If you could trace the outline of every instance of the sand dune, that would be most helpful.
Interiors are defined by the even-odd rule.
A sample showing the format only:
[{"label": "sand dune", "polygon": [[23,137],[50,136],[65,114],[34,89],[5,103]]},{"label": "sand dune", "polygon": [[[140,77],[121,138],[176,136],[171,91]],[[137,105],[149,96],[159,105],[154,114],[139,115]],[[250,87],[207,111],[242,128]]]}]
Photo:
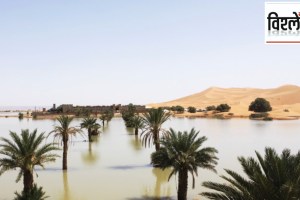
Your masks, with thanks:
[{"label": "sand dune", "polygon": [[[255,100],[255,98],[260,97],[267,99],[271,104],[274,110],[270,114],[274,117],[279,118],[283,117],[284,118],[289,117],[300,116],[300,87],[293,85],[285,85],[280,87],[271,89],[242,88],[226,88],[212,87],[202,92],[167,102],[151,104],[147,105],[150,107],[169,106],[173,106],[180,105],[184,107],[193,106],[197,108],[204,108],[210,105],[218,105],[222,103],[228,103],[232,108],[230,112],[234,113],[236,115],[245,116],[249,116],[250,112],[248,111],[248,107],[251,102]],[[287,108],[288,112],[285,111]]]}]

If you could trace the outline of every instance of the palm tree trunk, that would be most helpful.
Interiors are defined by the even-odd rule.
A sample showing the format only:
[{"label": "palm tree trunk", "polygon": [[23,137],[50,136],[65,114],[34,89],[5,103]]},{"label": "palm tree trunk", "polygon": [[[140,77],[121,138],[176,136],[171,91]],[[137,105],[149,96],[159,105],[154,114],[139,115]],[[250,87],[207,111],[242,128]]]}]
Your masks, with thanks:
[{"label": "palm tree trunk", "polygon": [[63,170],[67,170],[67,157],[68,145],[68,141],[69,140],[65,139],[63,141]]},{"label": "palm tree trunk", "polygon": [[154,141],[156,150],[157,152],[160,148],[159,137],[158,133],[159,134],[158,132],[154,132],[154,139],[153,137]]},{"label": "palm tree trunk", "polygon": [[138,128],[135,128],[135,135],[138,135]]},{"label": "palm tree trunk", "polygon": [[31,192],[30,191],[33,187],[33,175],[31,171],[27,169],[24,170],[23,183],[24,187],[23,189],[25,193]]},{"label": "palm tree trunk", "polygon": [[88,138],[89,142],[92,142],[91,131],[91,129],[88,129]]},{"label": "palm tree trunk", "polygon": [[185,200],[187,199],[187,195],[188,179],[188,173],[187,169],[183,169],[179,171],[178,186],[177,197],[178,195],[178,200]]}]

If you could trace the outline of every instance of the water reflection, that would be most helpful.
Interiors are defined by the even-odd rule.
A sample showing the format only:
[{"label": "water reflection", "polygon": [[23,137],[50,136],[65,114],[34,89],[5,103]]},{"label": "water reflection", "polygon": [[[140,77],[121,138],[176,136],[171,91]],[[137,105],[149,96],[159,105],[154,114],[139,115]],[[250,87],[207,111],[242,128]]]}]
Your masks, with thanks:
[{"label": "water reflection", "polygon": [[175,200],[176,198],[172,196],[171,195],[171,188],[169,184],[168,183],[168,179],[171,172],[171,170],[170,168],[163,170],[157,168],[153,168],[152,170],[152,174],[155,176],[156,180],[154,187],[145,187],[143,193],[145,194],[141,197],[138,197],[128,198],[128,200]]},{"label": "water reflection", "polygon": [[64,190],[64,194],[62,199],[65,200],[71,200],[69,187],[68,178],[68,173],[67,171],[63,171],[63,182]]},{"label": "water reflection", "polygon": [[133,135],[131,140],[129,140],[131,145],[136,152],[137,150],[137,152],[141,150],[142,148],[142,144],[140,139],[138,135]]},{"label": "water reflection", "polygon": [[93,146],[92,142],[88,142],[88,152],[87,152],[82,155],[82,159],[85,164],[92,165],[96,163],[98,159],[98,157],[97,153],[92,151],[92,144]]},{"label": "water reflection", "polygon": [[152,174],[156,177],[156,180],[154,192],[154,196],[158,197],[163,196],[168,196],[168,198],[171,194],[170,192],[170,188],[169,186],[165,187],[163,187],[163,195],[161,194],[161,190],[163,185],[168,182],[169,176],[171,174],[171,170],[170,168],[163,170],[157,168],[153,168],[152,170]]}]

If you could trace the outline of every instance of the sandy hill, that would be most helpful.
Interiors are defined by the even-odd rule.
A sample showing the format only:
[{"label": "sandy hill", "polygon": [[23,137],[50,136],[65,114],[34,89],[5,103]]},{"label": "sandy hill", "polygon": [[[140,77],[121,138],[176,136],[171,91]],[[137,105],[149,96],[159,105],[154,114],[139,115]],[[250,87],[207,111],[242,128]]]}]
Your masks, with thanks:
[{"label": "sandy hill", "polygon": [[[199,108],[204,108],[210,105],[218,105],[222,103],[227,103],[232,107],[231,112],[237,115],[249,115],[248,108],[249,105],[255,98],[260,97],[267,99],[271,104],[273,108],[271,114],[280,117],[296,116],[300,116],[300,87],[293,85],[285,85],[280,87],[271,89],[242,88],[226,88],[212,87],[202,92],[174,100],[162,103],[151,104],[147,105],[150,107],[169,106],[173,106],[180,105],[184,107],[193,106]],[[284,112],[287,108],[290,112]]]}]

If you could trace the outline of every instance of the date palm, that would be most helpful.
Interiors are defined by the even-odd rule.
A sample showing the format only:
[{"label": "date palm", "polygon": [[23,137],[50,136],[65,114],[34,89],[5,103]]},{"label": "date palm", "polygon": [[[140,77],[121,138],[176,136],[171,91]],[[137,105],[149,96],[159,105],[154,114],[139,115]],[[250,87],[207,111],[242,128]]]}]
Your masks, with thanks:
[{"label": "date palm", "polygon": [[80,124],[81,128],[83,128],[87,129],[88,133],[88,138],[89,142],[92,142],[92,135],[93,133],[97,133],[99,128],[101,127],[101,125],[97,123],[97,119],[95,118],[89,117],[85,117],[87,118],[84,118],[82,123]]},{"label": "date palm", "polygon": [[140,129],[144,128],[144,124],[142,119],[139,115],[135,115],[131,120],[133,122],[131,122],[135,131],[135,135],[139,135],[138,134],[139,129]]},{"label": "date palm", "polygon": [[177,132],[172,129],[170,129],[168,136],[164,137],[160,142],[162,146],[159,150],[151,154],[151,162],[155,168],[156,167],[163,169],[163,170],[170,167],[173,168],[169,176],[169,180],[174,174],[175,176],[178,172],[178,187],[177,194],[178,200],[187,200],[188,174],[189,172],[192,176],[193,180],[193,189],[195,184],[195,176],[199,175],[198,174],[197,168],[203,168],[215,171],[215,166],[217,163],[217,159],[216,155],[217,151],[215,148],[209,147],[201,148],[202,144],[208,139],[205,137],[198,137],[199,132],[195,131],[195,129],[191,129],[190,132],[185,131],[183,132]]},{"label": "date palm", "polygon": [[63,147],[63,157],[62,166],[63,170],[67,170],[67,160],[68,150],[68,146],[70,139],[78,133],[81,133],[81,130],[75,127],[73,127],[72,128],[71,123],[73,119],[72,117],[62,115],[57,118],[59,125],[54,126],[54,130],[53,130],[48,134],[54,134],[54,140],[58,140],[62,143]]},{"label": "date palm", "polygon": [[238,159],[246,175],[245,177],[231,170],[226,169],[225,171],[230,176],[220,176],[229,183],[225,183],[204,182],[202,186],[214,190],[213,192],[203,192],[202,195],[210,199],[227,200],[297,200],[300,196],[300,152],[295,155],[291,155],[290,150],[284,149],[280,157],[273,148],[266,148],[264,157],[257,152],[256,151],[257,160],[251,157],[249,158],[239,157]]},{"label": "date palm", "polygon": [[156,151],[158,151],[160,147],[159,138],[160,140],[160,133],[164,136],[167,132],[166,130],[162,129],[162,124],[167,121],[170,117],[171,116],[170,114],[165,112],[162,108],[159,108],[155,109],[151,109],[147,111],[149,112],[144,113],[143,116],[142,121],[144,125],[144,129],[142,133],[141,132],[142,140],[145,146],[149,145],[149,147],[152,141],[153,143],[154,144],[155,144]]},{"label": "date palm", "polygon": [[45,163],[50,162],[54,162],[58,156],[51,151],[59,149],[50,144],[42,144],[45,138],[44,133],[38,134],[36,129],[30,133],[28,129],[21,131],[21,136],[14,132],[10,132],[10,136],[12,140],[5,138],[1,137],[0,139],[3,143],[0,146],[0,152],[3,156],[0,160],[0,175],[6,171],[19,168],[20,170],[18,176],[16,180],[18,182],[23,175],[23,192],[27,194],[33,189],[33,173],[35,166],[39,166],[43,168]]},{"label": "date palm", "polygon": [[48,198],[48,195],[47,197],[45,192],[44,192],[42,187],[38,187],[35,183],[33,187],[31,190],[32,191],[25,193],[27,192],[22,191],[22,193],[20,194],[16,192],[16,198],[15,196],[14,200],[44,200]]}]

